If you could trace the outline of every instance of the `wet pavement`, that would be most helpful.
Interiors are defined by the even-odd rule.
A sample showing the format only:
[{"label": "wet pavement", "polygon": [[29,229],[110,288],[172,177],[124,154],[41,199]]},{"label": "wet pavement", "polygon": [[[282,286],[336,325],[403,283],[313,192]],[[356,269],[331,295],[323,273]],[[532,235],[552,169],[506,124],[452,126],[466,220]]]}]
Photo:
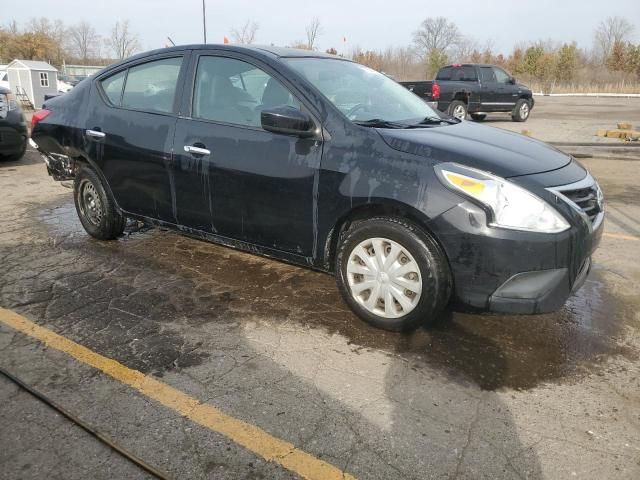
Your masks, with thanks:
[{"label": "wet pavement", "polygon": [[[532,317],[484,316],[447,312],[435,325],[404,335],[375,330],[358,320],[342,301],[331,276],[217,246],[168,231],[130,223],[121,240],[103,243],[86,236],[76,216],[70,191],[49,179],[35,152],[18,164],[0,164],[0,305],[118,362],[152,376],[235,417],[255,425],[358,478],[640,478],[640,295],[640,198],[635,194],[640,162],[593,158],[584,163],[602,183],[608,202],[606,233],[585,286],[558,313]],[[195,424],[92,369],[0,324],[0,366],[20,377],[174,478],[295,478],[296,474],[262,459],[224,437]],[[0,382],[0,470],[15,478],[145,478],[143,473],[81,435],[6,381]],[[55,430],[57,449],[38,448],[40,461],[34,462],[32,450]],[[92,454],[84,464],[71,454],[86,443]]]}]

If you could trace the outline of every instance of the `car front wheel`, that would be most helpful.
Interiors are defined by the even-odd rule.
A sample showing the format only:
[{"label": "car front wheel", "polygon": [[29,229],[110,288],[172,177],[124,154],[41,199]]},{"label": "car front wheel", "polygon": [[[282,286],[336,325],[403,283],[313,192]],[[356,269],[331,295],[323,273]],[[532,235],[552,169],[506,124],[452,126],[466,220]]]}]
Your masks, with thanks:
[{"label": "car front wheel", "polygon": [[77,213],[82,224],[87,233],[100,240],[109,240],[114,239],[123,233],[126,221],[125,217],[118,211],[113,200],[105,188],[100,178],[95,171],[88,167],[84,167],[79,171],[74,180],[74,199]]},{"label": "car front wheel", "polygon": [[380,217],[353,223],[349,229],[343,233],[336,258],[336,273],[338,286],[345,300],[356,314],[373,326],[394,331],[405,331],[413,329],[421,324],[434,321],[447,303],[450,295],[451,285],[448,263],[439,245],[427,234],[415,225],[400,218],[390,217]]}]

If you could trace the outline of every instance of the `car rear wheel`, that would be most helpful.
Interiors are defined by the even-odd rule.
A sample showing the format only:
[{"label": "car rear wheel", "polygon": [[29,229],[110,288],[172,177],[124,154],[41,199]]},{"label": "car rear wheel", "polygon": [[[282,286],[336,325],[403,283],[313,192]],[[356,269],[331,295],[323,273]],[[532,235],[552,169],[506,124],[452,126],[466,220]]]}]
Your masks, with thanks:
[{"label": "car rear wheel", "polygon": [[485,114],[479,114],[473,113],[475,114],[470,114],[471,118],[475,121],[483,121],[488,116]]},{"label": "car rear wheel", "polygon": [[512,113],[512,120],[516,122],[525,122],[528,118],[530,114],[530,104],[528,100],[524,99],[520,99],[516,104]]},{"label": "car rear wheel", "polygon": [[342,234],[336,258],[336,274],[338,287],[346,302],[356,314],[371,325],[391,331],[406,331],[414,329],[421,324],[434,321],[447,303],[450,295],[451,283],[448,265],[444,254],[439,246],[428,234],[404,219],[392,217],[379,217],[356,222]]},{"label": "car rear wheel", "polygon": [[454,100],[450,105],[448,111],[449,115],[460,120],[465,120],[467,117],[467,105],[463,102],[459,100]]},{"label": "car rear wheel", "polygon": [[0,154],[0,161],[15,162],[21,160],[24,155],[25,155],[26,149],[26,139],[25,141],[19,152],[8,155],[4,155]]},{"label": "car rear wheel", "polygon": [[83,167],[74,179],[74,199],[77,213],[82,224],[87,233],[95,238],[102,240],[109,240],[114,239],[123,233],[126,221],[125,217],[118,211],[112,198],[105,188],[100,178],[95,171],[88,167]]}]

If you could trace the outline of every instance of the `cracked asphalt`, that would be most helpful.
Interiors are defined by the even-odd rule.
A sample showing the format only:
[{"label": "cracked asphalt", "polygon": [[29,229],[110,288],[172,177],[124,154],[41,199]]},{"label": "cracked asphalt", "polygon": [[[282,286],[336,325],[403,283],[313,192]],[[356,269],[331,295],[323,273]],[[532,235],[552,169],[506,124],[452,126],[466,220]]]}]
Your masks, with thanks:
[{"label": "cracked asphalt", "polygon": [[[360,479],[535,478],[640,479],[640,295],[640,219],[639,160],[595,158],[582,161],[603,184],[609,217],[588,283],[556,314],[531,317],[487,316],[447,313],[437,325],[405,336],[376,330],[359,321],[343,303],[330,276],[209,244],[176,233],[131,223],[119,241],[101,242],[86,236],[76,216],[70,190],[51,180],[37,154],[31,150],[20,163],[0,163],[0,305],[101,354],[153,377],[236,418],[252,424]],[[174,478],[257,479],[298,478],[294,472],[267,461],[216,432],[199,425],[96,370],[0,323],[0,365],[121,445]],[[8,381],[0,377],[0,477],[11,479],[149,478],[147,474]]]}]

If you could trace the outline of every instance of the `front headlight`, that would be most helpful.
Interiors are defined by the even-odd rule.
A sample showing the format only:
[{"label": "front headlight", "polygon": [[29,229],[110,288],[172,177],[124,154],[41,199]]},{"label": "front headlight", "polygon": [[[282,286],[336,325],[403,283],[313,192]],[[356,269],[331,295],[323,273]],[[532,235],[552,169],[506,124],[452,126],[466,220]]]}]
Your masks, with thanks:
[{"label": "front headlight", "polygon": [[489,225],[504,228],[545,233],[558,233],[566,230],[571,227],[562,216],[545,201],[526,190],[504,179],[485,172],[454,164],[446,164],[436,167],[440,178],[446,185],[481,203],[490,209],[492,217]]}]

